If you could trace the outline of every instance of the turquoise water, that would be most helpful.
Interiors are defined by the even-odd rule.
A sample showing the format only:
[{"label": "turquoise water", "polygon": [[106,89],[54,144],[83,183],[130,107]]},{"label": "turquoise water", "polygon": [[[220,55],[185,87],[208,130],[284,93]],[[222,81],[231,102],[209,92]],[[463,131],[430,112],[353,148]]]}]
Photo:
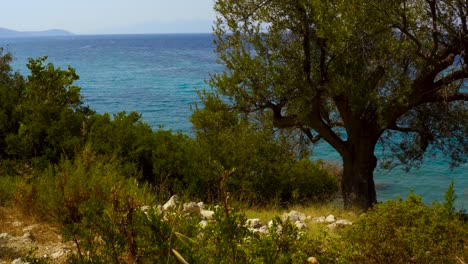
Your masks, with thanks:
[{"label": "turquoise water", "polygon": [[[208,88],[204,81],[209,78],[209,73],[222,71],[222,66],[217,64],[211,34],[171,34],[169,35],[136,35],[90,36],[0,39],[0,46],[13,53],[15,57],[12,67],[24,74],[28,74],[26,64],[29,57],[49,56],[49,61],[60,67],[73,66],[81,77],[77,84],[82,87],[85,103],[98,112],[116,113],[122,111],[136,111],[143,114],[143,120],[155,128],[162,126],[167,129],[180,130],[191,134],[191,124],[189,120],[191,113],[190,106],[197,101],[196,89]],[[467,164],[452,171],[448,169],[448,162],[442,158],[427,160],[421,169],[406,173],[398,168],[388,171],[379,170],[375,173],[378,199],[381,201],[399,196],[406,197],[411,189],[427,202],[443,200],[443,195],[451,180],[455,180],[456,193],[458,197],[457,208],[468,208],[468,168]],[[314,148],[314,158],[340,161],[339,155],[324,142]]]}]

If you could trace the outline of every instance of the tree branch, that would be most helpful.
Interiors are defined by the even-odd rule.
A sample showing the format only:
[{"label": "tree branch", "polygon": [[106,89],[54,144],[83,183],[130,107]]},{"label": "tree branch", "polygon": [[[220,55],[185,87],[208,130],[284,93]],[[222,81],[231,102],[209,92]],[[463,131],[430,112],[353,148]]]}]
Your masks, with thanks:
[{"label": "tree branch", "polygon": [[301,129],[303,132],[309,139],[312,143],[316,143],[321,139],[323,138],[320,135],[314,136],[311,131],[311,129],[304,127],[301,128]]},{"label": "tree branch", "polygon": [[424,101],[422,103],[441,102],[445,102],[464,101],[468,101],[468,93],[454,93],[456,94],[446,95],[435,95],[428,97],[426,97]]},{"label": "tree branch", "polygon": [[460,81],[465,79],[468,78],[468,69],[462,69],[457,71],[442,77],[441,79],[435,82],[434,83],[435,87],[441,87],[447,84],[452,83],[456,81]]},{"label": "tree branch", "polygon": [[431,59],[436,54],[439,45],[437,36],[439,32],[437,27],[437,23],[436,2],[435,0],[427,0],[428,4],[430,5],[432,22],[432,32],[433,44],[434,46],[431,52]]}]

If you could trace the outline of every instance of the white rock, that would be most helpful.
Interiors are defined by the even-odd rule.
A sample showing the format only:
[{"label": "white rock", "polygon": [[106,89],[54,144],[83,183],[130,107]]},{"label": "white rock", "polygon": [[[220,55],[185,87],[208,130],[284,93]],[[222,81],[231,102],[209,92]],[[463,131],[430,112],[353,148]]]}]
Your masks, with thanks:
[{"label": "white rock", "polygon": [[334,215],[330,215],[326,217],[325,222],[326,223],[332,223],[336,222],[336,219]]},{"label": "white rock", "polygon": [[207,220],[211,220],[213,219],[214,211],[205,210],[201,210],[200,213],[201,214],[203,219]]},{"label": "white rock", "polygon": [[[273,227],[274,223],[273,220],[271,220],[268,222],[268,226],[269,228]],[[282,226],[278,224],[277,229],[277,231],[279,234],[282,230]]]},{"label": "white rock", "polygon": [[25,262],[20,258],[14,260],[10,263],[13,264],[29,264],[29,262]]},{"label": "white rock", "polygon": [[23,232],[27,232],[31,231],[36,228],[40,226],[37,224],[33,224],[35,225],[28,226],[22,229]]},{"label": "white rock", "polygon": [[28,242],[33,240],[33,235],[32,237],[31,233],[27,232],[25,233],[24,233],[22,237],[21,236],[22,241]]},{"label": "white rock", "polygon": [[258,228],[262,226],[261,222],[259,218],[254,218],[252,219],[247,219],[245,224],[247,227],[254,228]]},{"label": "white rock", "polygon": [[298,229],[299,231],[303,231],[308,229],[307,225],[301,221],[297,221],[296,220],[295,225]]},{"label": "white rock", "polygon": [[204,203],[203,202],[200,202],[196,204],[198,205],[200,209],[204,209]]},{"label": "white rock", "polygon": [[307,216],[303,213],[299,212],[292,210],[294,211],[292,211],[288,213],[283,214],[282,219],[283,222],[288,221],[292,222],[301,221],[305,221],[306,217]]},{"label": "white rock", "polygon": [[309,257],[307,261],[307,263],[315,264],[319,264],[318,260],[314,257]]},{"label": "white rock", "polygon": [[334,229],[337,228],[337,224],[336,223],[332,223],[326,226],[330,229]]},{"label": "white rock", "polygon": [[1,233],[0,235],[0,239],[8,238],[9,236],[9,234],[7,233]]},{"label": "white rock", "polygon": [[193,202],[188,202],[190,203],[185,203],[183,206],[183,211],[188,214],[192,216],[196,216],[200,218],[202,217],[201,213],[200,212],[201,210],[197,203]]},{"label": "white rock", "polygon": [[169,210],[170,209],[176,209],[177,207],[177,203],[179,199],[180,198],[176,195],[174,195],[162,206],[162,210],[165,211]]},{"label": "white rock", "polygon": [[58,251],[58,252],[51,254],[51,258],[54,259],[56,259],[64,255],[64,252],[62,251]]},{"label": "white rock", "polygon": [[200,227],[203,229],[205,229],[207,227],[208,223],[208,221],[206,220],[201,220],[199,223]]},{"label": "white rock", "polygon": [[335,222],[337,224],[335,225],[341,226],[345,226],[352,225],[353,223],[347,220],[342,219],[344,220],[339,220]]},{"label": "white rock", "polygon": [[321,217],[317,217],[313,219],[314,222],[319,223],[325,223],[326,218],[323,216],[319,216]]},{"label": "white rock", "polygon": [[258,232],[266,234],[269,233],[269,230],[267,226],[260,226],[262,227],[258,228]]}]

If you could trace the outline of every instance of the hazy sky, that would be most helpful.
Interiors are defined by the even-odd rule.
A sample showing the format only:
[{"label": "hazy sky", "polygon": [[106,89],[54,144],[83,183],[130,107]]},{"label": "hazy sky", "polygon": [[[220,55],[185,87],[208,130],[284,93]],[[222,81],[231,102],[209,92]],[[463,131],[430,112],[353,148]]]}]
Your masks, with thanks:
[{"label": "hazy sky", "polygon": [[[0,27],[23,31],[33,31],[59,28],[82,34],[103,33],[156,33],[169,30],[184,32],[195,32],[199,31],[210,32],[211,26],[210,22],[214,20],[213,0],[0,0],[1,13],[0,18]],[[167,29],[163,28],[166,24]]]}]

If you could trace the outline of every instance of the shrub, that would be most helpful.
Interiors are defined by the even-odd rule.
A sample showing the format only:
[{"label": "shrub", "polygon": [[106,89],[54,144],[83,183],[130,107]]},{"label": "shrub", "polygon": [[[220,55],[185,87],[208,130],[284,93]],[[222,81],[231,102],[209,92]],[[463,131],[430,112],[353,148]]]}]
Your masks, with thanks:
[{"label": "shrub", "polygon": [[[297,144],[285,136],[275,134],[274,129],[256,126],[256,123],[241,116],[227,106],[217,94],[204,91],[200,95],[204,105],[203,109],[196,107],[191,119],[196,133],[196,142],[204,158],[199,161],[207,170],[200,169],[200,173],[194,175],[196,179],[190,178],[194,183],[187,188],[201,196],[209,187],[211,194],[219,193],[219,187],[221,183],[225,185],[227,191],[231,193],[234,199],[252,205],[281,204],[316,201],[325,201],[337,192],[337,182],[325,170],[319,169],[319,165],[308,160],[309,154],[304,148],[297,148]],[[219,201],[220,195],[213,197]],[[223,178],[228,171],[229,177]]]},{"label": "shrub", "polygon": [[467,244],[468,227],[447,211],[447,207],[436,204],[430,207],[422,203],[421,198],[411,193],[406,200],[399,199],[395,201],[391,200],[384,203],[378,204],[342,235],[339,250],[339,258],[342,263],[460,263],[459,261],[468,258],[468,249]]},{"label": "shrub", "polygon": [[51,166],[40,176],[36,178],[34,183],[38,197],[36,206],[40,208],[42,213],[50,220],[59,224],[60,228],[60,233],[65,241],[73,241],[77,247],[77,255],[71,259],[75,262],[117,262],[125,252],[131,252],[135,246],[135,240],[131,228],[135,212],[144,204],[154,202],[145,186],[140,186],[135,178],[126,178],[122,176],[120,164],[110,160],[97,157],[92,151],[86,149],[72,161],[64,159],[59,165]]}]

